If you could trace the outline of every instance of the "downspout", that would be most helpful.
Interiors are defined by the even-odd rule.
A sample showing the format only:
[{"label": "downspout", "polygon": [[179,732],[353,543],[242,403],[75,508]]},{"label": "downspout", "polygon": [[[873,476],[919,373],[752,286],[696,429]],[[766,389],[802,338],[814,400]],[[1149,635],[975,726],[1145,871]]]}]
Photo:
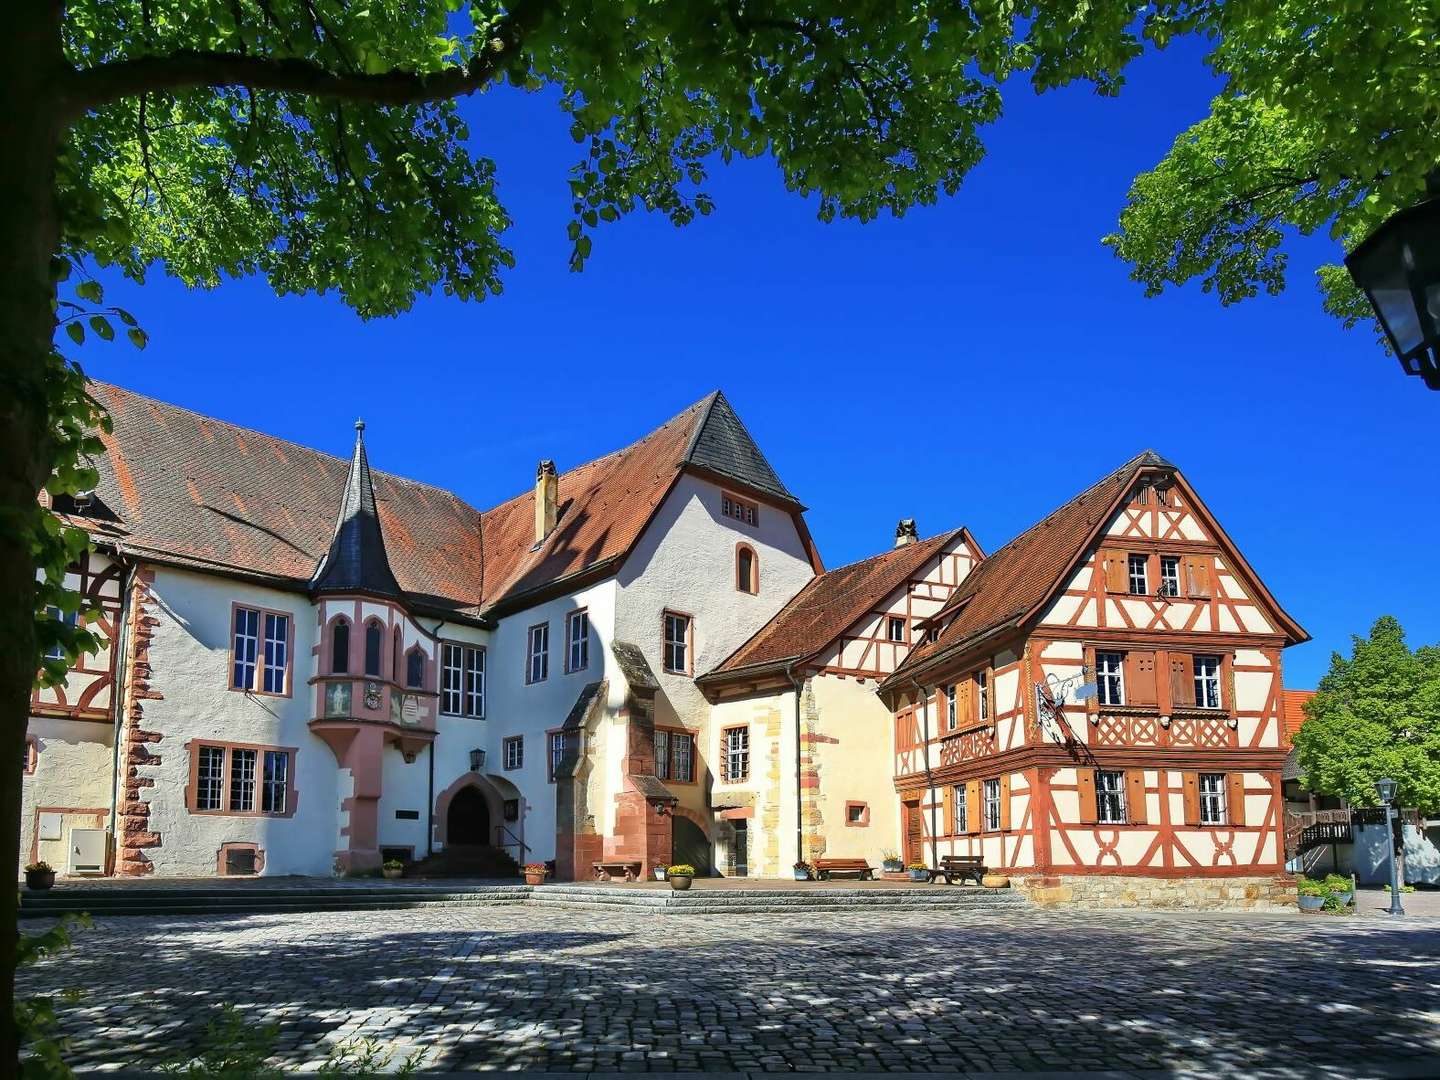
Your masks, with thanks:
[{"label": "downspout", "polygon": [[111,647],[116,679],[112,696],[114,719],[112,758],[112,788],[109,813],[110,839],[109,864],[113,875],[118,855],[118,809],[120,778],[120,752],[124,729],[124,721],[129,681],[123,674],[128,671],[129,662],[126,654],[129,647],[128,618],[131,605],[131,597],[138,566],[131,563],[122,586],[120,610],[117,617],[118,635]]},{"label": "downspout", "polygon": [[804,861],[804,834],[802,772],[801,758],[802,752],[801,721],[801,682],[796,679],[794,672],[799,659],[786,667],[786,673],[791,683],[795,697],[794,717],[795,721],[795,742],[796,824],[796,862]]}]

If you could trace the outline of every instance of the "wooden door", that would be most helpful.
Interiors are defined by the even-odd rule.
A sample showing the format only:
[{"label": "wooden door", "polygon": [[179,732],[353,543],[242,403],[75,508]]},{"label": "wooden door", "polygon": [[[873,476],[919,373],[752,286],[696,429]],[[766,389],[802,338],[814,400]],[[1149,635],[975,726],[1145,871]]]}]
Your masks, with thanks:
[{"label": "wooden door", "polygon": [[904,858],[907,865],[923,862],[923,820],[921,814],[919,800],[903,802],[904,838]]}]

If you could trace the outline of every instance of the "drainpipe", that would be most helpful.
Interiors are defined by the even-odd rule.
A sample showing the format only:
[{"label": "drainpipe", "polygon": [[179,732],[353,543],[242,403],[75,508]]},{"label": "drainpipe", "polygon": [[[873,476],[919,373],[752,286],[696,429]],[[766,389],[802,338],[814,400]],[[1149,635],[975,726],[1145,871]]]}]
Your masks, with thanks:
[{"label": "drainpipe", "polygon": [[131,564],[122,582],[119,612],[117,616],[117,640],[112,643],[112,662],[116,674],[112,695],[114,722],[112,757],[112,787],[109,820],[111,836],[110,867],[113,875],[118,857],[118,809],[120,778],[120,752],[123,734],[128,680],[125,676],[128,666],[127,652],[129,645],[128,620],[132,593],[138,564]]},{"label": "drainpipe", "polygon": [[786,673],[794,690],[795,700],[794,714],[795,722],[795,753],[796,811],[797,815],[796,828],[796,862],[804,861],[803,789],[801,783],[802,772],[801,759],[802,748],[801,727],[801,681],[797,679],[794,673],[798,660],[786,667]]}]

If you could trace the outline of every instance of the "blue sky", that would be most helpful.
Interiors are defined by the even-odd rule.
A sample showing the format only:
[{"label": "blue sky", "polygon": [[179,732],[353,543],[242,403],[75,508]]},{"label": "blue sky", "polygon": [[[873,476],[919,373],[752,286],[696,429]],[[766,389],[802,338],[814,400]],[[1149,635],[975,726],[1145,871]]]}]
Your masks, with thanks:
[{"label": "blue sky", "polygon": [[147,350],[90,344],[79,357],[93,375],[213,415],[343,455],[361,414],[374,467],[447,487],[481,508],[525,489],[541,456],[567,468],[630,442],[716,387],[723,388],[789,487],[810,507],[809,523],[829,567],[888,547],[897,518],[915,516],[924,536],[964,523],[990,551],[1140,450],[1151,446],[1179,465],[1280,600],[1316,639],[1287,653],[1286,684],[1313,687],[1334,651],[1384,613],[1396,614],[1414,644],[1440,641],[1437,461],[1440,399],[1379,352],[1368,331],[1347,332],[1322,313],[1311,270],[1337,253],[1324,236],[1295,242],[1289,291],[1227,309],[1195,287],[1147,300],[1099,239],[1114,227],[1131,176],[1155,163],[1180,131],[1203,115],[1216,86],[1194,44],[1137,62],[1120,99],[1100,99],[1082,87],[1040,96],[1021,84],[1010,86],[1005,117],[987,133],[988,155],[956,196],[893,221],[820,224],[813,203],[788,193],[769,160],[715,166],[710,186],[719,210],[683,230],[643,213],[601,230],[584,274],[568,273],[566,171],[575,152],[564,117],[547,98],[500,90],[467,103],[474,149],[497,160],[501,194],[516,223],[506,238],[519,260],[501,296],[477,305],[430,297],[400,318],[364,324],[332,297],[277,298],[257,279],[192,293],[157,272],[142,289],[106,276],[107,300],[133,310],[152,337]]}]

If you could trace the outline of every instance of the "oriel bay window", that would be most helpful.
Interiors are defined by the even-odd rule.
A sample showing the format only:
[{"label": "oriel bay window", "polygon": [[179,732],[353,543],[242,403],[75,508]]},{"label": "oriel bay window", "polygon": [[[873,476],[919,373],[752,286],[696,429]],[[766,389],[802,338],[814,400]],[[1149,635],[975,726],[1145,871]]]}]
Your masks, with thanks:
[{"label": "oriel bay window", "polygon": [[372,619],[365,624],[364,674],[369,677],[380,678],[382,674],[383,629],[379,621]]},{"label": "oriel bay window", "polygon": [[287,816],[293,812],[292,773],[293,749],[200,743],[192,747],[191,780],[188,791],[188,808],[196,813],[274,816]]},{"label": "oriel bay window", "polygon": [[275,695],[288,695],[290,691],[291,635],[290,618],[288,614],[236,605],[234,609],[234,617],[231,656],[231,685],[232,689]]},{"label": "oriel bay window", "polygon": [[482,719],[485,713],[485,649],[446,642],[441,647],[441,713]]}]

